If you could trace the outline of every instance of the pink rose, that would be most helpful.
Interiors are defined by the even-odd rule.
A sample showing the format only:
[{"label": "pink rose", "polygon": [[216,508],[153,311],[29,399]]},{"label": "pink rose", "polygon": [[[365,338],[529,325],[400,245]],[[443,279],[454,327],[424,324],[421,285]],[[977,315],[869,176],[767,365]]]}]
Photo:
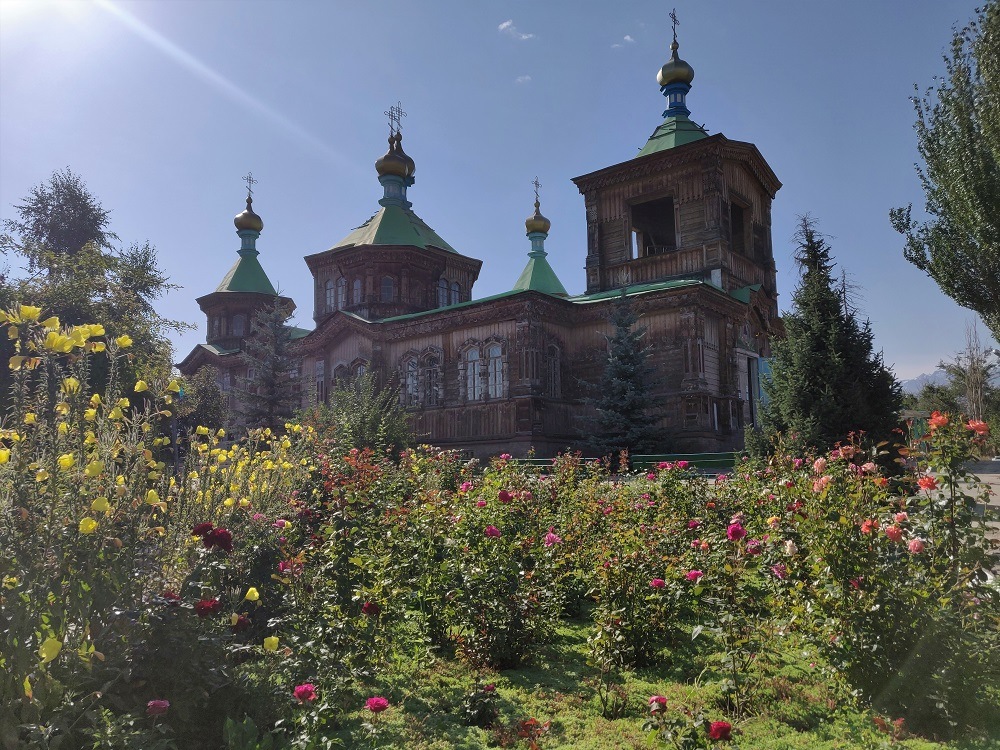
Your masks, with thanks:
[{"label": "pink rose", "polygon": [[814,473],[819,474],[823,473],[827,467],[827,462],[825,458],[821,457],[815,460],[813,464],[813,469]]},{"label": "pink rose", "polygon": [[676,463],[676,467],[681,470],[685,469],[689,466],[689,462],[685,460],[681,460],[677,462]]},{"label": "pink rose", "polygon": [[460,492],[465,493],[469,492],[472,488],[472,483],[468,481],[463,482],[459,489]]},{"label": "pink rose", "polygon": [[887,538],[889,538],[892,542],[897,543],[901,542],[903,538],[903,529],[897,525],[893,525],[885,528],[884,532]]},{"label": "pink rose", "polygon": [[905,512],[900,512],[895,514],[894,519],[897,523],[902,523],[908,521],[908,514]]},{"label": "pink rose", "polygon": [[650,580],[649,584],[651,588],[661,589],[665,587],[665,580],[660,578],[655,578]]},{"label": "pink rose", "polygon": [[481,499],[476,502],[476,506],[482,508],[482,507],[486,507],[487,503],[486,501]]},{"label": "pink rose", "polygon": [[498,498],[500,502],[506,504],[511,502],[513,496],[506,490],[500,490],[498,494]]},{"label": "pink rose", "polygon": [[787,577],[787,569],[785,565],[781,563],[779,563],[772,566],[771,569],[772,572],[778,579],[783,580]]},{"label": "pink rose", "polygon": [[484,529],[485,536],[490,537],[500,537],[501,533],[499,529],[493,525],[489,525]]},{"label": "pink rose", "polygon": [[157,699],[155,700],[150,700],[147,704],[146,714],[150,716],[160,716],[166,714],[170,706],[169,700]]},{"label": "pink rose", "polygon": [[366,709],[373,713],[377,714],[383,712],[389,707],[389,703],[386,698],[379,696],[368,698],[365,705]]},{"label": "pink rose", "polygon": [[695,519],[688,522],[687,528],[690,530],[698,528],[701,524],[701,522]]},{"label": "pink rose", "polygon": [[551,547],[562,542],[561,537],[554,533],[554,527],[550,527],[548,533],[544,536],[543,542],[545,547]]},{"label": "pink rose", "polygon": [[747,535],[747,531],[738,523],[732,523],[727,530],[727,538],[731,541],[738,541],[742,539]]},{"label": "pink rose", "polygon": [[920,554],[925,550],[925,546],[923,541],[919,538],[911,539],[908,545],[908,551],[912,554]]},{"label": "pink rose", "polygon": [[317,695],[315,685],[309,683],[305,683],[296,686],[293,690],[293,695],[300,704],[311,702],[316,699]]},{"label": "pink rose", "polygon": [[647,473],[646,478],[649,480],[655,480],[656,478],[656,474],[652,472],[648,472],[650,473]]},{"label": "pink rose", "polygon": [[655,695],[650,697],[648,701],[651,713],[657,713],[661,712],[666,708],[667,701],[665,697],[660,695]]},{"label": "pink rose", "polygon": [[697,582],[705,574],[700,570],[689,570],[685,576],[687,580],[693,582]]}]

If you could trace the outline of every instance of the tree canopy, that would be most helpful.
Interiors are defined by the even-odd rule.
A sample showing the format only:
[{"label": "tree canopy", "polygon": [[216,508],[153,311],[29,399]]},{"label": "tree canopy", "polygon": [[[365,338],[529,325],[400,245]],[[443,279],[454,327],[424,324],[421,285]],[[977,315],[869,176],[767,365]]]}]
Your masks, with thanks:
[{"label": "tree canopy", "polygon": [[251,325],[250,333],[245,342],[242,357],[248,373],[246,377],[238,380],[237,398],[240,404],[239,408],[247,428],[268,427],[279,430],[292,417],[299,404],[299,398],[293,373],[298,367],[297,361],[291,354],[291,329],[287,323],[290,313],[281,297],[275,297],[273,305],[258,309],[255,313]]},{"label": "tree canopy", "polygon": [[872,439],[887,439],[898,422],[898,412],[901,407],[901,389],[891,371],[884,365],[881,355],[873,351],[873,335],[868,321],[861,322],[856,313],[845,300],[832,273],[834,265],[829,247],[810,217],[802,217],[797,235],[798,247],[795,258],[802,272],[800,283],[793,295],[793,309],[783,317],[788,338],[774,342],[771,374],[764,384],[768,398],[763,410],[764,433],[772,439],[780,434],[798,444],[824,450],[847,437],[849,433],[863,431]]},{"label": "tree canopy", "polygon": [[918,149],[925,165],[916,167],[925,194],[928,219],[922,223],[911,218],[912,206],[891,210],[890,219],[894,228],[907,237],[903,256],[934,279],[944,292],[962,305],[978,313],[995,338],[1000,338],[1000,4],[993,0],[979,10],[976,20],[954,33],[950,56],[944,56],[945,75],[921,97],[914,97]]}]

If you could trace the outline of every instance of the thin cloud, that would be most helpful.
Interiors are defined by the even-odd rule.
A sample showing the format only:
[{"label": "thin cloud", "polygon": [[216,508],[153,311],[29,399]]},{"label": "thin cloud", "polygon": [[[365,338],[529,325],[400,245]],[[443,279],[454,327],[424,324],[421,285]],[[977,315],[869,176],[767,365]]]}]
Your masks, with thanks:
[{"label": "thin cloud", "polygon": [[[635,43],[635,39],[630,35],[625,35],[623,38],[623,42],[630,44]],[[622,43],[613,43],[611,46],[612,49],[620,48],[624,46]]]},{"label": "thin cloud", "polygon": [[531,81],[532,77],[529,75],[523,75],[516,78],[515,81],[516,84],[523,84]]},{"label": "thin cloud", "polygon": [[512,19],[509,19],[499,24],[498,29],[499,33],[505,33],[516,39],[522,41],[531,39],[536,36],[532,33],[525,33],[518,30],[514,24]]},{"label": "thin cloud", "polygon": [[629,35],[625,35],[623,39],[624,39],[625,42],[630,43],[634,43],[634,40],[635,41],[633,37]]}]

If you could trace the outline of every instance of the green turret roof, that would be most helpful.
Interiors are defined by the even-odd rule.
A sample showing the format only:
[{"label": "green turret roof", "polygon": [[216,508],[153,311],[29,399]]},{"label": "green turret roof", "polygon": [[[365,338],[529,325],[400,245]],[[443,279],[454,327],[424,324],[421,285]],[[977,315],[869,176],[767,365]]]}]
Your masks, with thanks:
[{"label": "green turret roof", "polygon": [[241,250],[239,259],[226,275],[216,290],[218,292],[255,292],[274,296],[278,294],[257,258],[258,253],[254,250],[250,251]]},{"label": "green turret roof", "polygon": [[568,295],[565,289],[547,260],[544,253],[529,253],[529,261],[511,291],[523,291],[532,290],[556,296],[567,297]]},{"label": "green turret roof", "polygon": [[384,206],[365,223],[351,232],[348,236],[332,247],[336,248],[363,245],[392,245],[415,246],[421,248],[434,247],[453,253],[458,253],[410,209],[397,204],[390,203]]},{"label": "green turret roof", "polygon": [[707,133],[703,128],[692,121],[685,114],[670,116],[656,129],[638,155],[643,156],[681,146],[707,137]]}]

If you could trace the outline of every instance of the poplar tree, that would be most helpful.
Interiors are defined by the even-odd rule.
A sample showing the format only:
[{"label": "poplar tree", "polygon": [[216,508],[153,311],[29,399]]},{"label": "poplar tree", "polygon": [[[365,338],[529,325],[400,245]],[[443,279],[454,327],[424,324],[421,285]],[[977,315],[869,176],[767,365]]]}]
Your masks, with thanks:
[{"label": "poplar tree", "polygon": [[768,398],[763,410],[764,435],[772,441],[780,434],[798,445],[826,450],[852,433],[863,431],[869,440],[879,441],[891,438],[891,430],[898,425],[898,413],[902,406],[901,389],[893,374],[873,348],[873,334],[868,320],[860,321],[855,310],[845,303],[832,273],[834,264],[828,244],[816,228],[814,220],[807,216],[801,218],[796,237],[798,247],[795,258],[802,274],[799,285],[793,295],[793,309],[783,317],[787,338],[774,342],[771,375],[763,382]]}]

